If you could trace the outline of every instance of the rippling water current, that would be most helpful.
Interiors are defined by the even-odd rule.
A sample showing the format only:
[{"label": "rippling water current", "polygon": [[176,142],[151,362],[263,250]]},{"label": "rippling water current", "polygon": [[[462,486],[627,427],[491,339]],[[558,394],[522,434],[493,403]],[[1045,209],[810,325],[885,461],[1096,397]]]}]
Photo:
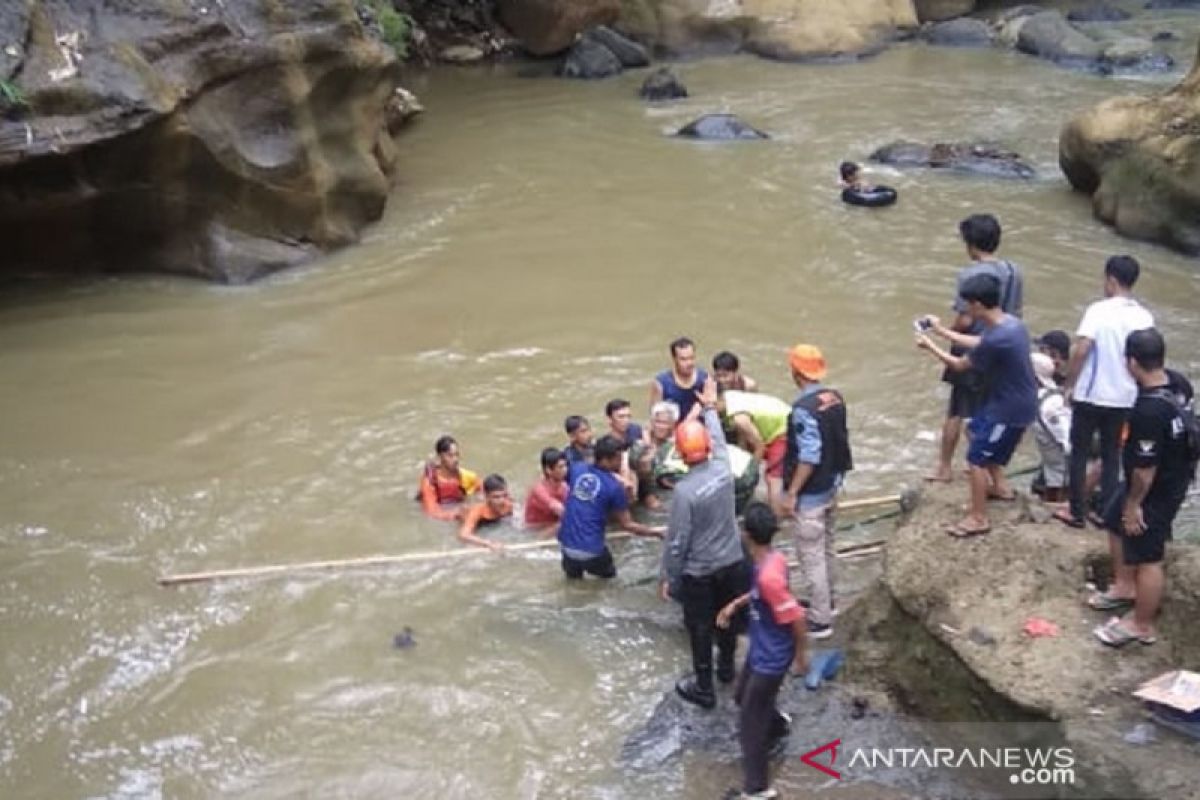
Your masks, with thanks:
[{"label": "rippling water current", "polygon": [[[454,431],[472,468],[505,473],[521,494],[535,476],[538,449],[560,441],[563,416],[583,412],[599,423],[606,399],[626,395],[644,416],[650,375],[666,365],[666,342],[683,333],[698,340],[702,358],[730,347],[769,392],[791,396],[783,353],[797,339],[820,343],[850,404],[857,464],[850,495],[892,491],[928,464],[944,398],[935,367],[912,349],[910,319],[946,307],[963,254],[955,223],[968,212],[993,210],[1006,226],[1002,252],[1026,268],[1027,319],[1035,330],[1072,326],[1099,290],[1101,262],[1110,252],[1133,252],[1146,267],[1140,291],[1167,333],[1173,362],[1200,377],[1200,275],[1195,262],[1152,246],[1125,241],[1092,220],[1088,198],[1072,193],[1056,170],[1058,128],[1070,114],[1115,93],[1151,90],[1179,76],[1144,81],[1073,74],[1015,54],[899,47],[858,66],[795,66],[737,57],[678,65],[692,99],[651,109],[635,99],[641,73],[595,84],[518,77],[514,69],[442,70],[414,80],[429,113],[402,139],[401,179],[385,217],[356,249],[243,289],[148,277],[8,289],[0,298],[0,441],[0,797],[712,797],[736,779],[735,751],[632,774],[616,763],[621,744],[688,662],[675,611],[652,598],[653,545],[621,546],[617,587],[565,586],[552,555],[462,559],[357,574],[157,589],[156,574],[197,569],[452,547],[450,530],[422,518],[411,498],[418,466],[438,434]],[[834,165],[894,139],[997,139],[1030,156],[1044,177],[1017,184],[915,172],[881,174],[902,193],[898,207],[876,213],[837,202]],[[729,109],[774,135],[773,142],[700,146],[663,136],[700,112]],[[418,645],[393,651],[390,636],[408,624]]]}]

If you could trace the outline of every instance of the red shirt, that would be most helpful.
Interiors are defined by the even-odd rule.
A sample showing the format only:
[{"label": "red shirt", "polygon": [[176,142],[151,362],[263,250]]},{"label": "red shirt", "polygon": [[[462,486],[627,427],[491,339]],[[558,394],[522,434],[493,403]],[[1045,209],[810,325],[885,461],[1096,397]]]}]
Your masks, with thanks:
[{"label": "red shirt", "polygon": [[552,525],[560,521],[560,513],[553,509],[551,501],[556,501],[560,508],[567,498],[569,487],[565,481],[561,482],[556,486],[552,486],[548,480],[544,478],[537,482],[531,490],[526,500],[524,517],[526,526],[539,526]]}]

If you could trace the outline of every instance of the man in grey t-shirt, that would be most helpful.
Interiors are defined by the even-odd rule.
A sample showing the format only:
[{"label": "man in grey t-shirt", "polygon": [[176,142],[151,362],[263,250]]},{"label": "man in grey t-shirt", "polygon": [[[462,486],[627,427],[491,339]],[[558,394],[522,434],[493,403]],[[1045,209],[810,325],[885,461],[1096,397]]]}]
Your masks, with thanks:
[{"label": "man in grey t-shirt", "polygon": [[[1001,238],[1001,225],[992,214],[973,214],[959,223],[960,234],[972,263],[959,271],[953,308],[956,317],[950,327],[955,332],[976,336],[982,334],[982,328],[969,315],[959,293],[970,278],[982,274],[993,275],[1001,284],[1001,310],[1020,319],[1023,309],[1023,280],[1020,268],[1011,262],[996,257]],[[972,417],[981,399],[982,379],[978,372],[955,373],[946,369],[941,380],[951,384],[951,394],[942,431],[937,468],[925,478],[930,481],[947,482],[953,477],[952,460],[961,433],[964,420]],[[966,352],[960,348],[953,348],[950,353],[959,357]]]}]

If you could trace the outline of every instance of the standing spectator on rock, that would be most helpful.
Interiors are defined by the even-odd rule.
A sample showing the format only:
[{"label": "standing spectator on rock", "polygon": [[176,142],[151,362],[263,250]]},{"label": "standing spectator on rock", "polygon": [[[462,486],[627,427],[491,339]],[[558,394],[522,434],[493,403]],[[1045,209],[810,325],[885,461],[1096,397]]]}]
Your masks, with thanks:
[{"label": "standing spectator on rock", "polygon": [[701,409],[697,404],[696,394],[703,386],[708,377],[707,373],[696,365],[695,343],[685,336],[672,341],[669,348],[672,359],[672,368],[658,373],[652,383],[650,403],[651,407],[663,399],[673,402],[680,408],[680,422],[698,418]]},{"label": "standing spectator on rock", "polygon": [[683,699],[707,709],[715,707],[713,656],[714,637],[718,652],[716,677],[724,683],[732,682],[735,672],[736,632],[730,627],[714,630],[718,611],[749,590],[750,575],[735,518],[735,489],[728,451],[716,409],[716,384],[708,379],[699,397],[703,419],[682,422],[675,430],[676,448],[689,469],[675,485],[662,559],[660,597],[665,601],[673,597],[681,601],[691,648],[693,675],[676,683],[676,691]]},{"label": "standing spectator on rock", "polygon": [[757,382],[752,378],[740,372],[740,361],[734,353],[727,351],[720,351],[712,360],[713,375],[720,391],[734,390],[750,392],[757,392]]},{"label": "standing spectator on rock", "polygon": [[804,578],[811,587],[808,631],[812,639],[831,637],[833,612],[836,601],[835,571],[836,555],[834,544],[836,497],[846,473],[853,468],[844,399],[840,393],[821,384],[827,373],[825,358],[817,346],[798,344],[790,350],[789,361],[793,380],[800,391],[789,416],[784,464],[782,497],[777,503],[777,513],[793,537]]},{"label": "standing spectator on rock", "polygon": [[1032,369],[1030,339],[1023,323],[1000,308],[1001,283],[994,275],[976,274],[966,279],[960,293],[969,315],[984,328],[981,336],[973,336],[945,328],[936,318],[928,317],[933,331],[966,351],[967,356],[957,356],[942,349],[923,333],[917,335],[917,345],[929,351],[952,372],[975,370],[983,377],[987,390],[979,409],[971,421],[968,460],[970,467],[970,503],[968,515],[946,530],[955,538],[964,538],[988,533],[991,529],[986,507],[988,499],[1011,501],[1016,497],[1003,472],[1027,427],[1035,421],[1037,410],[1037,382]]},{"label": "standing spectator on rock", "polygon": [[1129,435],[1124,447],[1125,483],[1106,511],[1105,522],[1110,531],[1110,546],[1114,567],[1114,582],[1108,591],[1091,596],[1088,604],[1096,610],[1111,611],[1133,608],[1132,614],[1114,618],[1094,631],[1099,641],[1116,648],[1135,640],[1147,645],[1156,642],[1154,623],[1161,605],[1165,581],[1163,566],[1166,542],[1171,538],[1173,522],[1195,474],[1196,465],[1186,417],[1164,369],[1165,343],[1160,333],[1152,328],[1130,333],[1125,350],[1128,368],[1139,389],[1129,416]]},{"label": "standing spectator on rock", "polygon": [[1131,295],[1141,269],[1132,256],[1120,255],[1108,258],[1104,270],[1104,299],[1089,305],[1078,328],[1063,392],[1072,404],[1071,454],[1069,480],[1070,505],[1055,512],[1055,518],[1074,528],[1084,528],[1088,499],[1085,484],[1088,457],[1094,436],[1098,431],[1100,440],[1101,478],[1100,508],[1105,508],[1116,492],[1119,476],[1120,434],[1127,415],[1137,396],[1137,386],[1125,364],[1125,346],[1129,333],[1154,327],[1154,317]]},{"label": "standing spectator on rock", "polygon": [[1070,445],[1070,430],[1071,410],[1054,379],[1055,364],[1049,355],[1039,352],[1032,355],[1035,376],[1039,383],[1037,404],[1037,417],[1034,432],[1041,460],[1036,484],[1044,502],[1061,503],[1066,498],[1067,464]]},{"label": "standing spectator on rock", "polygon": [[[977,337],[982,334],[982,325],[972,319],[962,299],[961,291],[967,280],[977,275],[991,275],[998,280],[1001,288],[999,308],[1005,313],[1021,318],[1023,309],[1023,277],[1018,266],[995,255],[1000,245],[1002,229],[998,220],[992,214],[974,214],[961,221],[959,227],[961,237],[972,263],[959,271],[953,308],[956,315],[950,327],[955,332]],[[951,385],[951,393],[941,435],[938,467],[925,478],[930,481],[949,482],[953,474],[952,462],[964,421],[972,418],[981,400],[983,386],[978,372],[970,369],[960,372],[947,368],[941,379]],[[965,351],[960,345],[953,345],[950,354],[961,357]]]},{"label": "standing spectator on rock", "polygon": [[569,464],[581,463],[588,464],[593,463],[594,453],[593,440],[594,434],[589,422],[585,417],[578,415],[571,415],[564,420],[564,430],[568,437],[568,443],[563,452]]}]

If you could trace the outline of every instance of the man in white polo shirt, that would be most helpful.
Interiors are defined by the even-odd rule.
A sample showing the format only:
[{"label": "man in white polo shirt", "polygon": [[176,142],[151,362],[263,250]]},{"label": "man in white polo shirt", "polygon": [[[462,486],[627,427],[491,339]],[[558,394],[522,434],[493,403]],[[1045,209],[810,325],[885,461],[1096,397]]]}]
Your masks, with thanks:
[{"label": "man in white polo shirt", "polygon": [[1077,330],[1063,391],[1072,402],[1071,447],[1069,479],[1069,507],[1055,512],[1055,517],[1071,527],[1085,527],[1087,504],[1085,480],[1087,463],[1094,435],[1099,431],[1102,468],[1101,487],[1101,508],[1109,503],[1117,490],[1119,473],[1120,435],[1127,416],[1137,397],[1137,386],[1126,367],[1125,342],[1130,333],[1155,326],[1153,316],[1131,295],[1141,268],[1132,256],[1121,255],[1108,258],[1104,272],[1104,299],[1089,305]]}]

